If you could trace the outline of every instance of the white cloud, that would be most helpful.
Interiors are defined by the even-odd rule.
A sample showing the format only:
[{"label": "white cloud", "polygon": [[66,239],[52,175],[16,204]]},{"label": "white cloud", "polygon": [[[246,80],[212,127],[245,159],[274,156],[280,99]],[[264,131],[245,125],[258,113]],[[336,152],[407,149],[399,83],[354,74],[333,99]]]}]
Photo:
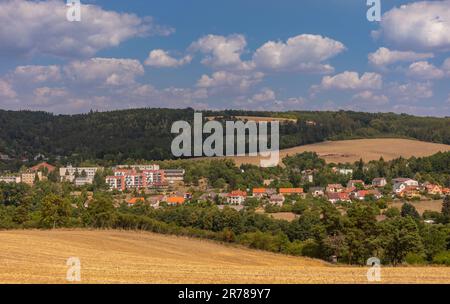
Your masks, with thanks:
[{"label": "white cloud", "polygon": [[389,98],[385,95],[378,95],[371,91],[365,90],[367,91],[363,91],[356,94],[352,97],[352,100],[364,103],[364,104],[377,105],[384,105],[388,103],[389,102]]},{"label": "white cloud", "polygon": [[381,66],[381,67],[389,65],[398,62],[408,62],[425,59],[433,58],[435,56],[431,53],[418,53],[410,51],[401,51],[391,50],[384,47],[380,47],[376,52],[368,54],[369,62],[376,66]]},{"label": "white cloud", "polygon": [[17,94],[12,87],[10,83],[9,83],[4,80],[0,79],[0,97],[9,98],[14,98],[18,95]]},{"label": "white cloud", "polygon": [[102,58],[92,58],[92,59],[81,61],[74,61],[64,67],[64,71],[69,80],[75,82],[82,83],[86,85],[102,85],[113,86],[134,84],[136,77],[144,74],[144,69],[140,62],[136,60],[130,59]]},{"label": "white cloud", "polygon": [[258,93],[253,95],[252,100],[257,102],[261,102],[274,100],[276,99],[276,95],[274,91],[268,88],[264,88]]},{"label": "white cloud", "polygon": [[381,21],[381,30],[375,34],[382,37],[389,43],[397,46],[403,49],[416,50],[450,51],[450,0],[442,1],[424,1],[411,3],[392,9],[384,14]]},{"label": "white cloud", "polygon": [[413,102],[422,99],[428,99],[434,96],[433,90],[433,86],[431,82],[410,82],[401,84],[397,83],[391,83],[388,91],[391,98],[398,101]]},{"label": "white cloud", "polygon": [[35,89],[33,93],[34,93],[33,104],[41,106],[47,106],[51,105],[55,103],[65,103],[65,98],[69,95],[68,91],[64,88],[63,88],[40,87]]},{"label": "white cloud", "polygon": [[214,72],[211,76],[204,75],[197,81],[197,86],[201,88],[230,88],[234,89],[245,90],[254,85],[260,82],[264,76],[264,74],[260,72],[242,73],[236,73],[225,71]]},{"label": "white cloud", "polygon": [[60,67],[56,65],[44,66],[30,65],[25,66],[18,66],[14,71],[11,76],[15,81],[19,81],[23,84],[27,82],[38,83],[48,82],[52,82],[61,80],[61,71]]},{"label": "white cloud", "polygon": [[152,50],[149,54],[148,58],[145,61],[145,65],[151,66],[154,67],[168,67],[172,68],[175,67],[179,67],[189,63],[192,61],[192,56],[188,55],[180,59],[178,59],[171,57],[166,51],[159,49],[155,49],[157,50]]},{"label": "white cloud", "polygon": [[318,35],[311,35],[305,34],[290,38],[285,42],[277,41],[279,42],[270,41],[266,43],[258,49],[256,51],[253,56],[253,62],[257,68],[271,70],[292,70],[308,72],[314,72],[329,73],[334,71],[333,67],[323,62],[335,56],[345,50],[345,46],[341,42],[325,37]]},{"label": "white cloud", "polygon": [[445,73],[441,70],[433,65],[425,61],[420,61],[411,64],[407,73],[408,75],[409,76],[417,79],[426,80],[440,79],[444,77]]},{"label": "white cloud", "polygon": [[66,17],[66,6],[65,1],[50,0],[46,1],[5,0],[0,2],[0,53],[5,53],[9,55],[27,55],[39,53],[67,57],[93,56],[100,50],[118,45],[124,41],[131,38],[149,35],[168,35],[174,30],[156,25],[150,17],[141,18],[133,14],[119,13],[112,11],[107,11],[95,5],[82,5],[82,22],[67,22]]},{"label": "white cloud", "polygon": [[215,68],[223,68],[242,69],[247,70],[251,68],[250,63],[241,61],[241,57],[246,47],[247,43],[245,37],[242,35],[235,34],[230,36],[208,35],[203,37],[191,44],[189,49],[192,51],[198,51],[206,55],[202,60],[203,64],[211,66]]},{"label": "white cloud", "polygon": [[450,76],[450,58],[447,58],[444,62],[442,66],[442,70],[447,73],[448,76]]},{"label": "white cloud", "polygon": [[313,91],[322,90],[338,89],[339,90],[365,90],[380,89],[383,83],[381,75],[376,73],[365,73],[360,76],[357,72],[344,71],[346,72],[338,74],[334,76],[327,76],[323,77],[321,84],[318,86],[313,86]]}]

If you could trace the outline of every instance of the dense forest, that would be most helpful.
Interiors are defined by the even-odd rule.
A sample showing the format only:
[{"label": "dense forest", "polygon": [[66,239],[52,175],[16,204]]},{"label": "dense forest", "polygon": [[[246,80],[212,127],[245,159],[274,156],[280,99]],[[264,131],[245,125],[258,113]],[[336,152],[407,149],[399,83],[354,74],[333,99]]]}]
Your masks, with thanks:
[{"label": "dense forest", "polygon": [[[193,121],[194,109],[137,109],[106,112],[93,112],[75,115],[55,115],[50,113],[26,111],[10,111],[0,110],[0,153],[15,159],[31,159],[37,155],[42,154],[51,159],[57,157],[69,157],[68,161],[97,160],[119,162],[129,159],[161,160],[173,158],[170,152],[171,140],[177,135],[170,133],[172,123],[178,120]],[[402,137],[413,138],[425,141],[450,144],[450,118],[417,117],[404,114],[382,113],[362,113],[346,111],[330,112],[256,112],[229,110],[230,111],[203,112],[204,116],[221,116],[221,120],[229,120],[238,115],[253,116],[265,116],[293,118],[298,120],[284,123],[280,127],[280,147],[283,148],[329,140],[378,137]]]}]

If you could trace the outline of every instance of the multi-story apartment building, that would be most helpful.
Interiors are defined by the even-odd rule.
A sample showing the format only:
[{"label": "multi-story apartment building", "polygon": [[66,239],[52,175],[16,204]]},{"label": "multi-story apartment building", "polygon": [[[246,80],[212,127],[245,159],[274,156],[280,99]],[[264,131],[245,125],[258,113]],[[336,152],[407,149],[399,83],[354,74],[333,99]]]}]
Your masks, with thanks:
[{"label": "multi-story apartment building", "polygon": [[167,182],[167,183],[172,184],[176,182],[182,182],[184,179],[185,170],[183,169],[166,169],[162,170],[164,173],[165,178]]},{"label": "multi-story apartment building", "polygon": [[114,176],[110,176],[106,177],[106,182],[110,187],[110,189],[114,189],[122,191],[128,189],[143,189],[163,186],[166,183],[164,171],[162,170],[147,170],[139,171],[132,169],[115,169],[114,172]]},{"label": "multi-story apartment building", "polygon": [[20,178],[22,183],[24,183],[30,185],[34,185],[36,179],[38,180],[42,180],[43,178],[42,174],[39,170],[38,172],[26,172],[22,173]]},{"label": "multi-story apartment building", "polygon": [[0,182],[11,183],[20,183],[21,181],[21,180],[20,176],[0,176]]},{"label": "multi-story apartment building", "polygon": [[144,165],[119,165],[114,168],[117,169],[131,169],[143,171],[147,170],[151,171],[155,171],[160,170],[160,166],[157,164],[148,164]]},{"label": "multi-story apartment building", "polygon": [[87,184],[92,184],[94,178],[97,171],[102,168],[96,167],[74,167],[70,166],[60,168],[60,181],[67,181],[72,182],[79,186]]}]

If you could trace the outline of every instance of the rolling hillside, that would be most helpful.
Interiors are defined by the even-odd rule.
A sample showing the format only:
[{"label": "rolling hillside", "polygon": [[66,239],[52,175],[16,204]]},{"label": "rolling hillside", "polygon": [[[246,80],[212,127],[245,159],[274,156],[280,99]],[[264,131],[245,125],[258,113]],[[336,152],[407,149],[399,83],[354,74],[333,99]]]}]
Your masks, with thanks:
[{"label": "rolling hillside", "polygon": [[[367,283],[366,275],[367,267],[333,266],[321,261],[304,258],[286,256],[221,244],[209,241],[161,235],[142,232],[69,230],[39,231],[0,231],[0,283],[66,283],[65,279],[67,270],[66,261],[69,257],[79,257],[81,262],[81,283]],[[450,272],[448,267],[400,267],[396,268],[382,267],[382,283],[450,283]]]},{"label": "rolling hillside", "polygon": [[[280,151],[280,159],[290,155],[307,151],[312,152],[316,152],[319,156],[328,162],[341,163],[352,163],[362,158],[366,162],[373,160],[378,160],[381,156],[387,161],[400,157],[409,158],[413,156],[418,157],[430,156],[438,152],[450,151],[450,145],[431,143],[415,140],[388,138],[381,138],[377,139],[365,139],[334,141],[330,141],[284,149]],[[239,167],[242,164],[247,164],[260,165],[260,157],[237,156],[232,158]]]}]

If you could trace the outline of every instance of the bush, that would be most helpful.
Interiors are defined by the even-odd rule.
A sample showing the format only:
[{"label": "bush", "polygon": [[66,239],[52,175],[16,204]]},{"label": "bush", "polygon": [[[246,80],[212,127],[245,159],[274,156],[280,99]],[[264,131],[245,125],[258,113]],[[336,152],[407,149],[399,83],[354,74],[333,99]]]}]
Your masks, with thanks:
[{"label": "bush", "polygon": [[445,252],[438,253],[433,259],[433,263],[435,264],[439,264],[443,265],[450,266],[450,251],[443,251]]},{"label": "bush", "polygon": [[426,264],[426,261],[424,256],[420,254],[410,252],[406,255],[405,260],[408,264],[413,265],[421,265]]}]

